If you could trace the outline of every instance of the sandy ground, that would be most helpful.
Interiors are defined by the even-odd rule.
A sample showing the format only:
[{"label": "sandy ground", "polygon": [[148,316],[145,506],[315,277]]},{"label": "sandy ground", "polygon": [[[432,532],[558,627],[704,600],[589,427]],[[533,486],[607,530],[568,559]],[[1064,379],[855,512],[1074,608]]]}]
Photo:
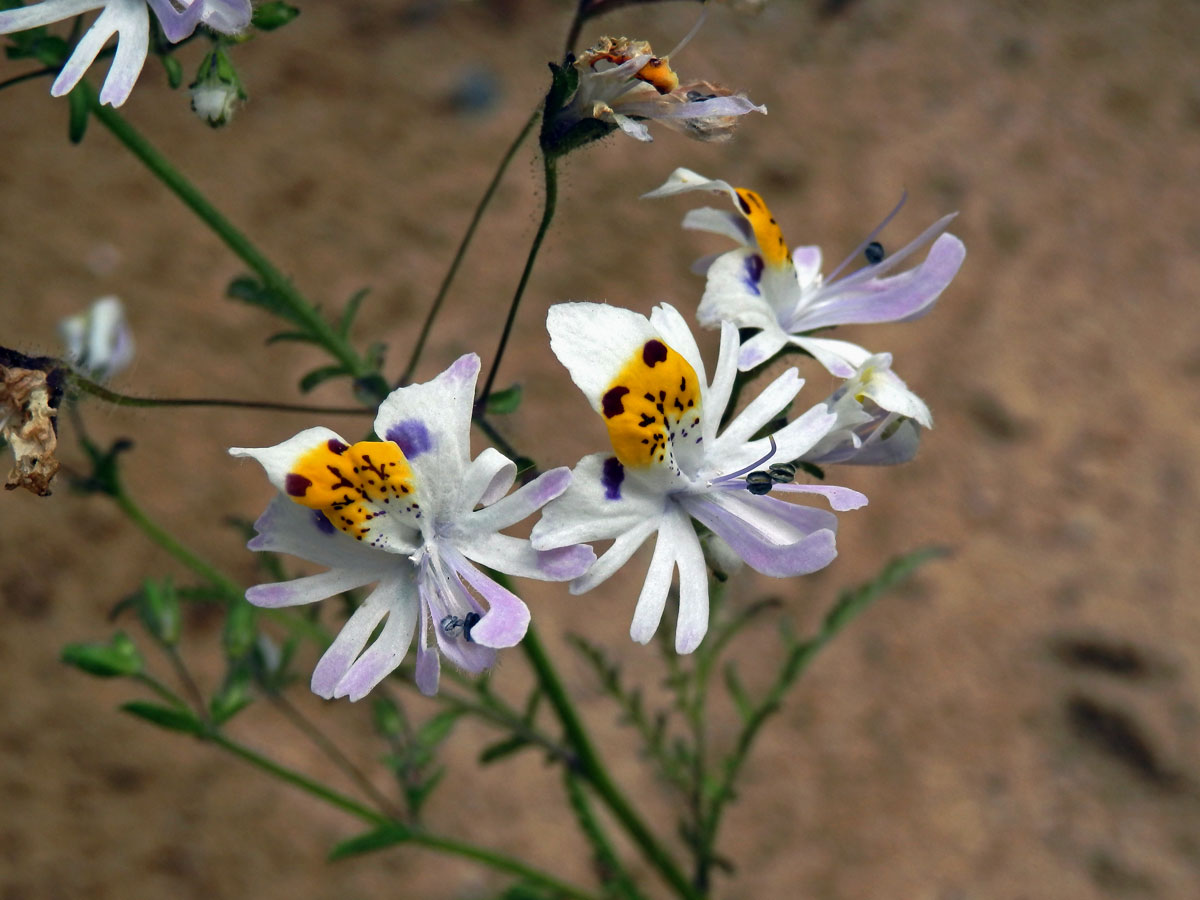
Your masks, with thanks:
[{"label": "sandy ground", "polygon": [[[733,143],[702,146],[660,129],[649,147],[618,136],[567,161],[558,219],[533,278],[503,379],[525,384],[526,403],[507,428],[548,462],[569,463],[600,445],[604,430],[570,388],[542,337],[543,311],[559,299],[605,299],[644,311],[662,299],[689,310],[702,290],[687,263],[720,244],[676,229],[689,201],[638,201],[679,164],[762,191],[794,243],[815,242],[840,259],[908,189],[908,207],[884,237],[893,247],[951,209],[970,252],[962,273],[927,320],[844,333],[896,356],[897,369],[932,406],[937,422],[917,461],[898,470],[837,473],[872,499],[868,509],[842,516],[839,560],[822,574],[792,583],[738,582],[738,603],[771,590],[809,628],[840,587],[866,577],[884,557],[936,542],[954,551],[865,616],[820,658],[757,748],[725,835],[738,873],[718,883],[720,897],[933,900],[1193,899],[1200,883],[1200,611],[1195,602],[1197,526],[1200,234],[1200,85],[1194,60],[1200,8],[1190,2],[994,3],[868,0],[846,4],[776,3],[758,18],[718,11],[676,68],[749,91],[771,114],[745,122]],[[18,493],[1,498],[0,898],[486,898],[506,883],[476,867],[408,849],[328,864],[325,851],[360,826],[194,741],[152,730],[114,711],[133,688],[83,677],[57,662],[61,644],[108,635],[107,611],[148,573],[186,575],[99,498],[78,498],[63,487],[49,501]],[[388,342],[395,373],[498,155],[544,90],[545,62],[557,54],[567,4],[515,0],[493,6],[366,1],[308,5],[294,26],[235,51],[253,99],[223,133],[200,126],[151,61],[124,112],[314,297],[334,306],[362,286],[373,286],[354,337]],[[0,95],[0,264],[5,346],[55,353],[54,322],[105,292],[125,298],[139,341],[138,363],[117,386],[145,394],[287,398],[318,355],[297,345],[262,346],[273,323],[222,295],[243,267],[94,122],[81,147],[66,144],[66,107],[38,80]],[[254,467],[230,462],[225,446],[271,444],[314,422],[305,417],[221,412],[126,412],[90,405],[84,415],[97,438],[136,437],[128,478],[148,511],[246,583],[256,572],[226,516],[254,517],[271,493]],[[552,772],[533,754],[479,771],[471,765],[489,733],[463,726],[447,747],[452,773],[428,809],[430,824],[586,880],[589,864]],[[625,636],[638,582],[633,571],[584,599],[535,586],[529,601],[618,774],[671,836],[670,790],[655,782],[562,635],[584,630],[653,685],[657,669]],[[532,150],[506,178],[418,374],[427,378],[471,348],[488,359],[539,210]],[[352,791],[285,719],[265,706],[234,723],[242,740]],[[693,6],[675,4],[622,11],[583,34],[631,33],[666,49],[691,25]],[[364,709],[310,699],[300,685],[294,694],[362,765],[379,772]],[[219,621],[199,614],[190,621],[186,654],[208,684],[220,677]],[[777,655],[774,622],[762,622],[737,651],[748,681],[761,683]],[[518,697],[529,677],[515,657],[496,673],[499,689]],[[494,102],[474,112],[455,102],[466,82],[496,89]],[[810,403],[827,393],[829,376],[809,368]],[[62,457],[80,465],[67,426]],[[313,398],[345,402],[333,384]],[[26,65],[0,62],[0,79]]]}]

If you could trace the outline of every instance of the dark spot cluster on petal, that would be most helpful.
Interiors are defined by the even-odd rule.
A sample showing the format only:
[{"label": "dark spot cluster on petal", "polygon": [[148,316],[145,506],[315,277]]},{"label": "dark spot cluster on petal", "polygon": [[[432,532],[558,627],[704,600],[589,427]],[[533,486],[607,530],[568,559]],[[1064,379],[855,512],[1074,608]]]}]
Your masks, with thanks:
[{"label": "dark spot cluster on petal", "polygon": [[621,498],[620,488],[625,476],[624,467],[614,455],[606,459],[603,465],[601,477],[601,482],[605,490],[605,497],[609,500],[617,500]]}]

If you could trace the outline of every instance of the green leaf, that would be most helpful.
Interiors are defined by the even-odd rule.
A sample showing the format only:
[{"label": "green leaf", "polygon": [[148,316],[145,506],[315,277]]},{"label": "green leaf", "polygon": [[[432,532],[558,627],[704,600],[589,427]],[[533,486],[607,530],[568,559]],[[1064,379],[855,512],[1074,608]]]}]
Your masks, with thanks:
[{"label": "green leaf", "polygon": [[299,382],[299,390],[303,393],[307,393],[324,382],[335,377],[349,375],[349,371],[343,366],[339,364],[335,364],[315,369],[306,374]]},{"label": "green leaf", "polygon": [[423,746],[433,748],[448,737],[461,714],[459,710],[446,710],[437,714],[421,725],[417,732],[416,737],[417,742]]},{"label": "green leaf", "polygon": [[165,646],[173,646],[178,643],[181,633],[181,616],[178,596],[170,579],[157,580],[147,579],[141,591],[135,598],[135,603],[139,617],[148,633]]},{"label": "green leaf", "polygon": [[530,741],[523,737],[518,735],[494,743],[484,748],[479,757],[480,765],[486,765],[509,756],[531,745]]},{"label": "green leaf", "polygon": [[402,712],[398,706],[391,698],[384,696],[378,696],[373,700],[372,711],[375,728],[380,735],[390,738],[397,738],[402,736],[404,732],[404,721]]},{"label": "green leaf", "polygon": [[362,302],[370,292],[370,288],[362,288],[350,297],[342,313],[337,328],[342,337],[349,337],[350,330]]},{"label": "green leaf", "polygon": [[749,721],[754,713],[754,706],[741,682],[740,678],[737,674],[734,662],[730,661],[724,668],[724,679],[727,690],[738,712],[744,721]]},{"label": "green leaf", "polygon": [[164,705],[147,701],[131,701],[120,706],[121,710],[166,729],[193,734],[199,736],[204,734],[205,726],[191,711],[182,707]]},{"label": "green leaf", "polygon": [[277,332],[266,339],[265,344],[270,345],[282,342],[305,342],[319,345],[320,342],[314,339],[310,334],[302,332],[287,331],[283,332]]},{"label": "green leaf", "polygon": [[222,644],[226,657],[231,660],[240,660],[245,658],[254,647],[257,637],[257,609],[242,597],[239,601],[229,603],[222,636]]},{"label": "green leaf", "polygon": [[143,660],[133,641],[124,632],[116,632],[109,644],[67,644],[61,652],[61,660],[66,663],[98,677],[121,677],[130,676],[140,673],[143,668]]},{"label": "green leaf", "polygon": [[413,818],[419,816],[421,808],[445,775],[446,769],[441,767],[431,774],[428,778],[421,782],[405,785],[406,800]]},{"label": "green leaf", "polygon": [[220,690],[211,698],[209,706],[211,718],[216,725],[222,725],[254,701],[250,689],[250,673],[248,665],[242,664],[231,668]]},{"label": "green leaf", "polygon": [[490,394],[486,404],[486,414],[509,414],[515,412],[518,408],[522,399],[522,388],[520,384],[515,384],[507,388]]},{"label": "green leaf", "polygon": [[261,3],[253,10],[252,21],[253,26],[263,31],[271,31],[286,25],[299,15],[299,9],[285,2],[278,2],[278,0]]},{"label": "green leaf", "polygon": [[295,324],[303,325],[286,303],[282,301],[276,293],[253,276],[245,275],[234,279],[229,285],[226,292],[228,297],[258,307]]},{"label": "green leaf", "polygon": [[85,87],[78,86],[69,92],[68,97],[69,116],[68,129],[69,140],[73,144],[80,144],[85,134],[90,114],[90,104]]},{"label": "green leaf", "polygon": [[329,860],[334,861],[380,850],[405,842],[411,838],[411,830],[398,823],[391,823],[334,845],[329,855]]},{"label": "green leaf", "polygon": [[160,58],[166,72],[168,83],[171,89],[178,89],[182,82],[183,76],[182,64],[172,55],[166,55],[161,55]]}]

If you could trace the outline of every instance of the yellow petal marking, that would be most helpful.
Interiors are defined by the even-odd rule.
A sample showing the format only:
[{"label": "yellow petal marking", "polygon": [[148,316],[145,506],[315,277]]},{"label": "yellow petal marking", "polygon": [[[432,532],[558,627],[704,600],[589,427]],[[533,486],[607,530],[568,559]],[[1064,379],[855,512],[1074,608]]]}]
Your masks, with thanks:
[{"label": "yellow petal marking", "polygon": [[621,370],[602,398],[602,408],[612,445],[620,462],[627,467],[646,467],[654,465],[675,467],[673,445],[677,441],[699,441],[701,399],[699,381],[693,368],[680,354],[655,338],[641,346]]},{"label": "yellow petal marking", "polygon": [[295,502],[323,513],[332,525],[360,541],[366,540],[376,527],[370,524],[373,520],[390,515],[412,520],[420,517],[412,471],[400,448],[393,442],[363,441],[351,446],[331,438],[300,456],[285,478],[285,492]]},{"label": "yellow petal marking", "polygon": [[781,230],[766,204],[758,193],[744,188],[736,188],[739,208],[751,225],[761,253],[766,264],[777,267],[791,264],[791,255]]}]

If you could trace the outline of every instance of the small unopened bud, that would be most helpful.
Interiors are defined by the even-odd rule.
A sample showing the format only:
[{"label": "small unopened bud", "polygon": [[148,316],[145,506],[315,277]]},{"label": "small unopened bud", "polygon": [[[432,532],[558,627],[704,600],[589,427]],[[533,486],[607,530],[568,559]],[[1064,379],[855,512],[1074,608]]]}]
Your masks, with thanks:
[{"label": "small unopened bud", "polygon": [[190,85],[191,107],[196,114],[214,128],[224,126],[230,119],[238,102],[248,97],[228,56],[218,47],[205,56],[199,68],[196,80]]},{"label": "small unopened bud", "polygon": [[87,311],[60,321],[58,331],[67,351],[67,359],[78,369],[93,379],[104,380],[127,368],[133,360],[134,346],[131,332],[125,318],[122,304],[116,297],[108,296],[96,300]]}]

